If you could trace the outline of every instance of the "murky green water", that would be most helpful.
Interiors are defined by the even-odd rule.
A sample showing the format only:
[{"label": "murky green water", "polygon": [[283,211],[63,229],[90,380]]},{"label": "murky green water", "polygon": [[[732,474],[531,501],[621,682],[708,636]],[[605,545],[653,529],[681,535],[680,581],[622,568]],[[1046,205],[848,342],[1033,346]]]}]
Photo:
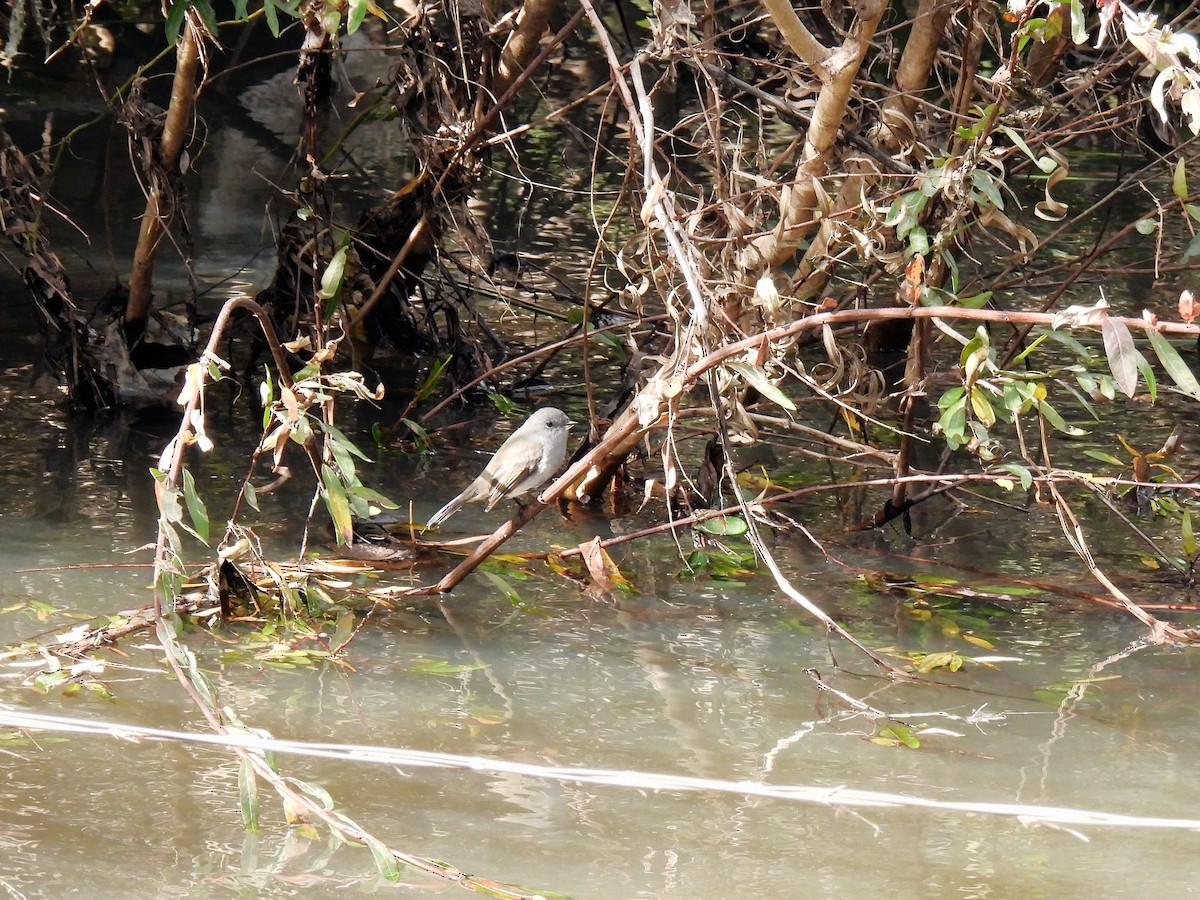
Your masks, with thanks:
[{"label": "murky green water", "polygon": [[[506,762],[900,794],[935,801],[1063,806],[1138,817],[1200,818],[1194,650],[1145,649],[1117,659],[1144,631],[1120,612],[1039,592],[1019,595],[1017,576],[1094,592],[1048,510],[1007,511],[981,504],[953,520],[919,523],[917,540],[891,528],[826,546],[837,566],[797,535],[776,535],[774,552],[796,585],[875,650],[963,653],[966,667],[915,684],[890,682],[851,647],[835,641],[761,576],[740,584],[682,577],[674,546],[664,539],[613,552],[637,593],[593,600],[543,567],[510,581],[525,603],[515,607],[490,581],[476,575],[447,598],[375,613],[337,664],[283,668],[230,655],[251,626],[189,631],[186,639],[227,705],[277,738],[419,749]],[[395,849],[442,859],[474,875],[577,898],[996,897],[1176,897],[1196,893],[1196,833],[1182,829],[1084,826],[1073,830],[973,812],[805,802],[713,790],[652,790],[485,770],[437,769],[282,756],[284,773],[327,788],[343,811]],[[236,757],[218,747],[0,729],[0,891],[11,897],[425,895],[456,890],[411,872],[397,886],[381,882],[367,850],[312,840],[284,827],[282,811],[263,786],[263,830],[250,836],[241,825]],[[31,331],[15,327],[0,336],[0,490],[0,646],[66,630],[82,620],[148,602],[148,553],[130,553],[153,537],[153,499],[147,472],[165,437],[150,423],[68,423],[25,387],[38,342]],[[112,699],[35,692],[20,668],[0,665],[0,708],[203,733],[204,725],[146,636],[103,655]],[[433,460],[388,454],[367,481],[427,515],[469,478],[479,459],[458,449]],[[213,280],[230,269],[268,265],[252,251],[264,195],[215,179],[197,209],[202,227],[236,241],[239,252],[200,261]],[[256,427],[234,403],[218,412],[221,450],[195,469],[216,518],[238,483]],[[1142,549],[1097,516],[1090,537],[1137,600],[1166,602],[1192,599],[1137,559]],[[866,587],[855,566],[895,576],[964,578],[986,597],[935,601],[931,614],[911,607],[908,596]],[[308,497],[301,486],[263,500],[268,550],[294,553]],[[563,522],[547,512],[515,544],[572,546],[610,528],[606,519]],[[818,689],[811,668],[831,687],[913,726],[922,746],[912,749],[871,742],[883,722]],[[824,534],[839,534],[838,499],[830,495],[789,510]],[[230,139],[228,165],[206,161],[213,172],[242,171],[259,146]],[[1145,414],[1144,430],[1159,442],[1175,418],[1170,401]],[[465,530],[500,521],[472,507],[453,521]],[[18,286],[8,285],[0,314],[24,308]],[[433,564],[411,577],[432,580],[444,570]],[[1195,472],[1196,454],[1187,450],[1179,468]],[[411,576],[392,573],[372,583],[402,583]]]}]

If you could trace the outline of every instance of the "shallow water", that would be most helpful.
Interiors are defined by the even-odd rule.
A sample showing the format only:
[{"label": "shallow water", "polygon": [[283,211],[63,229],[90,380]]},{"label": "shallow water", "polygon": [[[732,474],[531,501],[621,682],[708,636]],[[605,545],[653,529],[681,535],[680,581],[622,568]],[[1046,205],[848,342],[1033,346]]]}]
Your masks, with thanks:
[{"label": "shallow water", "polygon": [[[188,639],[223,698],[246,721],[280,738],[411,748],[514,762],[887,792],[937,800],[1065,806],[1138,816],[1188,818],[1197,807],[1192,651],[1148,649],[1092,674],[1092,666],[1139,636],[1139,629],[1101,611],[1020,613],[993,620],[988,636],[1008,662],[977,664],[928,684],[890,684],[843,644],[836,649],[845,671],[829,665],[825,636],[759,585],[729,590],[629,568],[645,593],[616,602],[588,602],[547,577],[520,589],[538,600],[538,614],[521,613],[474,578],[437,608],[429,606],[378,614],[344,655],[350,670],[324,665],[288,670],[221,660],[230,632],[193,632]],[[842,807],[710,792],[647,791],[503,774],[283,758],[283,772],[326,787],[343,811],[396,848],[444,859],[473,874],[576,897],[838,896],[880,891],[899,896],[1182,896],[1193,888],[1194,832],[1085,827],[1079,833],[969,812]],[[127,896],[131,878],[149,895],[202,896],[230,891],[276,896],[382,889],[365,849],[327,847],[288,834],[264,788],[262,833],[252,838],[240,826],[236,765],[230,754],[209,748],[43,733],[9,744],[0,765],[0,879],[24,896]],[[4,703],[26,710],[185,730],[203,726],[151,649],[136,650],[137,641],[107,671],[115,702],[33,695],[6,672]],[[85,569],[6,577],[5,606],[26,598],[104,613],[140,591],[145,574]],[[828,684],[908,722],[942,729],[913,750],[870,743],[876,724],[817,692],[805,668],[816,667]],[[872,646],[943,647],[953,641],[911,641],[896,605],[883,598],[869,620],[858,601],[851,628]],[[0,616],[5,643],[44,629],[19,609]],[[847,587],[810,576],[797,582],[831,607]],[[1067,683],[1093,674],[1105,677],[1072,703],[1062,703]],[[425,673],[425,661],[478,667],[445,678]],[[0,571],[29,567],[30,557],[4,554]],[[981,709],[997,717],[973,724],[949,718]],[[99,544],[70,558],[93,561],[106,555]]]},{"label": "shallow water", "polygon": [[[933,620],[917,619],[902,596],[874,592],[796,536],[780,534],[773,549],[795,584],[872,647],[1008,658],[910,684],[890,682],[850,646],[834,641],[760,577],[739,585],[685,577],[668,541],[613,552],[638,593],[592,600],[539,565],[525,579],[506,574],[526,605],[517,608],[483,577],[475,575],[446,599],[377,612],[346,651],[343,662],[286,669],[230,654],[250,626],[190,630],[186,639],[227,705],[276,738],[407,748],[519,763],[892,793],[933,800],[1059,806],[1146,817],[1193,817],[1198,806],[1193,650],[1149,649],[1100,665],[1143,636],[1141,626],[1113,611],[1039,594],[1015,599],[936,601]],[[1195,833],[1176,829],[1060,828],[969,812],[823,804],[715,791],[647,790],[493,772],[282,757],[283,772],[326,788],[342,811],[397,849],[442,859],[474,875],[580,898],[889,896],[1182,896],[1194,889]],[[381,882],[365,849],[308,840],[285,829],[279,806],[262,786],[263,829],[251,836],[242,827],[234,755],[211,747],[40,732],[25,739],[7,730],[0,757],[0,883],[14,896],[129,896],[132,883],[143,896],[425,894],[431,880],[413,873],[394,886]],[[86,453],[54,458],[72,429],[51,418],[42,434],[28,428],[5,439],[11,459],[43,457],[43,471],[9,465],[2,478],[13,503],[0,516],[0,645],[146,602],[148,570],[124,567],[146,558],[126,553],[153,536],[144,475],[154,435],[130,435],[115,424],[92,435]],[[1043,554],[1056,526],[1044,516],[984,511],[958,517],[918,542],[892,530],[827,548],[835,557],[895,574],[944,575],[956,565],[986,560],[995,593],[1022,558],[1030,575],[1079,570]],[[112,703],[84,694],[72,700],[22,687],[23,671],[3,668],[0,701],[9,708],[185,731],[205,729],[147,637],[103,655]],[[399,499],[413,493],[432,509],[443,491],[428,461],[398,455],[372,471],[374,482]],[[816,688],[810,667],[830,686],[914,726],[922,743],[916,750],[870,742],[881,723]],[[546,513],[520,537],[525,546],[571,545],[605,529],[605,520],[564,523]],[[34,422],[37,405],[8,377],[7,415]],[[806,518],[828,534],[837,505],[831,499],[807,506]],[[215,459],[202,468],[202,491],[216,492],[230,477]],[[471,506],[453,524],[469,530],[498,520]],[[949,622],[992,643],[990,653],[955,636]],[[1089,677],[1096,681],[1072,699],[1067,687]],[[267,534],[285,553],[293,533]],[[404,583],[411,576],[391,573],[371,583]],[[433,579],[442,569],[432,564],[413,577]],[[431,663],[463,668],[431,675]]]}]

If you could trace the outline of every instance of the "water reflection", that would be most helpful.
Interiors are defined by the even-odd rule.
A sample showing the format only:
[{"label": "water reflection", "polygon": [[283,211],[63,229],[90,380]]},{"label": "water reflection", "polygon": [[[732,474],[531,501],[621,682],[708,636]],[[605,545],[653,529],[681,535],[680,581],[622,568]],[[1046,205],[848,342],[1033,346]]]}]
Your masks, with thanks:
[{"label": "water reflection", "polygon": [[[844,569],[798,538],[779,536],[775,550],[798,585],[871,647],[998,658],[913,684],[889,682],[845,644],[829,644],[822,630],[758,578],[743,585],[685,577],[668,540],[614,553],[640,593],[592,601],[545,569],[513,582],[526,605],[516,608],[482,577],[469,580],[448,599],[377,614],[348,648],[345,664],[285,668],[232,658],[228,649],[248,626],[186,635],[223,699],[249,723],[282,738],[406,747],[532,763],[894,792],[935,799],[1059,805],[1151,816],[1196,815],[1195,652],[1156,648],[1098,665],[1142,636],[1141,628],[1118,612],[1038,592],[1022,594],[1006,575],[1093,590],[1063,546],[1058,524],[1045,508],[996,510],[982,504],[967,515],[939,517],[909,535],[895,527],[826,545]],[[472,873],[581,898],[884,896],[1178,896],[1193,891],[1193,833],[1086,828],[1087,844],[1065,830],[963,812],[823,806],[714,793],[651,792],[503,774],[284,758],[284,772],[328,789],[341,809],[396,848],[448,860]],[[181,745],[0,732],[0,886],[12,896],[327,895],[372,891],[425,895],[432,883],[410,872],[398,888],[380,884],[368,853],[285,829],[278,803],[263,790],[263,831],[249,837],[241,826],[237,767],[225,751]],[[67,422],[27,388],[33,331],[0,330],[0,355],[11,368],[0,379],[0,479],[7,501],[0,513],[0,644],[7,645],[146,601],[146,569],[71,567],[131,562],[126,554],[152,537],[155,516],[147,473],[163,437],[142,424]],[[20,669],[0,668],[0,703],[45,712],[200,731],[199,717],[143,639],[106,654],[112,701],[34,692]],[[227,508],[255,433],[232,403],[211,411],[227,455],[196,459],[195,473],[214,512]],[[387,494],[418,497],[430,511],[453,492],[441,460],[388,455],[371,474]],[[260,220],[263,195],[216,179],[198,222],[214,236]],[[265,538],[287,554],[303,526],[311,487],[298,483],[264,501]],[[962,580],[982,596],[939,598],[926,619],[907,590],[865,585],[855,566],[902,578]],[[917,728],[920,749],[874,744],[880,722],[817,688],[810,667],[834,688]],[[548,513],[517,542],[530,547],[577,543],[604,529],[603,521],[557,522]],[[833,498],[818,498],[790,511],[834,534],[841,515]],[[1125,535],[1098,528],[1095,548],[1137,573]],[[546,242],[570,233],[570,216],[532,214]],[[1177,415],[1169,400],[1142,415],[1146,430],[1169,430]],[[246,262],[229,254],[206,262],[215,276]],[[474,509],[461,515],[463,529],[498,521]],[[230,140],[234,159],[254,154],[253,139]],[[1147,593],[1178,599],[1179,588],[1142,584]],[[964,641],[963,631],[987,640],[993,651]],[[505,211],[524,208],[503,195],[495,200]],[[461,469],[474,472],[477,460],[464,451]]]}]

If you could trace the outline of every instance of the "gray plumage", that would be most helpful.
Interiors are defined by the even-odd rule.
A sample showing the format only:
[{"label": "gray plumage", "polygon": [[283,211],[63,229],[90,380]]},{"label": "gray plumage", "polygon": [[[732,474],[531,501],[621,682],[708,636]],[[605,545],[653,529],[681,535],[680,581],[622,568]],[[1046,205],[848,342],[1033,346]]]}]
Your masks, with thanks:
[{"label": "gray plumage", "polygon": [[516,498],[540,487],[561,467],[566,455],[568,433],[573,424],[560,409],[544,408],[535,412],[503,443],[481,473],[466,489],[435,513],[428,521],[427,529],[439,525],[469,502],[486,501],[486,510],[490,510],[503,499],[510,497]]}]

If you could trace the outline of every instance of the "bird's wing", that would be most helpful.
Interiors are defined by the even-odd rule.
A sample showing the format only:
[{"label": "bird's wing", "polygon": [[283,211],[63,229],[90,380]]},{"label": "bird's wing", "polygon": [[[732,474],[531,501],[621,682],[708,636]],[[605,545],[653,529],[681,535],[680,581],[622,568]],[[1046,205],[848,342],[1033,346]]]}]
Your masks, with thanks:
[{"label": "bird's wing", "polygon": [[508,466],[502,474],[485,471],[479,476],[479,480],[484,482],[487,491],[486,510],[490,510],[502,500],[516,487],[533,475],[539,467],[540,459],[535,457],[518,466]]}]

